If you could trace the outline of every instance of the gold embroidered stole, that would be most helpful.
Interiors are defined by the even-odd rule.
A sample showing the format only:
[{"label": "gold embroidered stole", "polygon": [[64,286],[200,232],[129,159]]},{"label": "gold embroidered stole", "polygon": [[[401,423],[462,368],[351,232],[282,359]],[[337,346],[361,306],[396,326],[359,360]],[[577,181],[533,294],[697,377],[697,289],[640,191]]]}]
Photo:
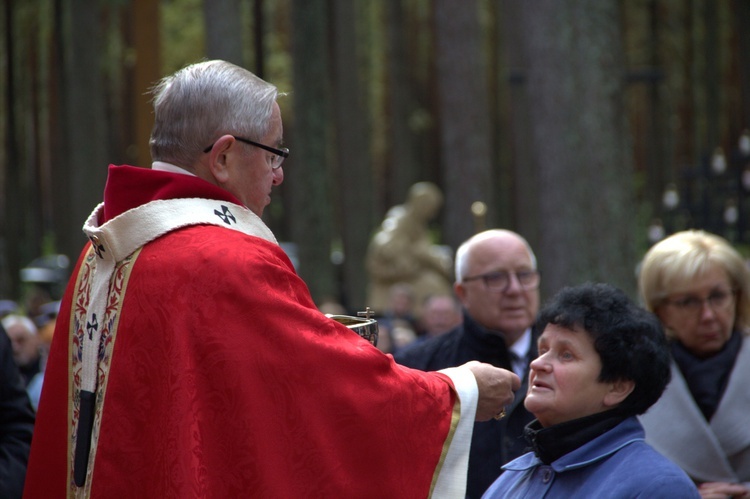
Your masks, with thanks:
[{"label": "gold embroidered stole", "polygon": [[71,329],[75,332],[69,336],[69,392],[73,396],[69,399],[68,464],[69,490],[68,497],[89,497],[93,470],[101,420],[101,412],[105,399],[108,374],[115,342],[121,307],[133,265],[141,250],[139,249],[117,264],[109,283],[105,314],[102,320],[101,343],[99,348],[95,413],[90,453],[86,473],[87,478],[83,487],[77,487],[74,482],[73,475],[74,456],[80,412],[80,395],[82,387],[83,353],[84,334],[88,334],[86,330],[87,311],[90,304],[92,277],[96,264],[96,252],[92,246],[88,252],[80,268],[76,281],[71,310]]}]

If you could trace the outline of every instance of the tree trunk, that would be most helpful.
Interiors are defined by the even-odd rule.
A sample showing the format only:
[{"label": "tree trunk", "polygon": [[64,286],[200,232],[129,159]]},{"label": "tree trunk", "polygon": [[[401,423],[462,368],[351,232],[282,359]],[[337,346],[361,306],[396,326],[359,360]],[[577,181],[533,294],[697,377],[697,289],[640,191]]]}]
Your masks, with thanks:
[{"label": "tree trunk", "polygon": [[151,0],[133,0],[132,5],[133,21],[131,25],[131,31],[132,41],[139,55],[132,69],[132,84],[129,95],[130,109],[134,119],[134,130],[132,130],[136,147],[137,166],[150,166],[151,162],[149,143],[150,136],[153,125],[153,113],[150,96],[147,91],[162,77],[159,36],[159,5]]},{"label": "tree trunk", "polygon": [[292,240],[297,244],[300,275],[305,279],[315,300],[337,295],[337,287],[330,258],[332,229],[328,166],[330,101],[327,36],[328,30],[326,0],[293,0],[291,8],[292,15],[293,91],[294,120],[292,132],[293,143],[292,156],[284,166],[292,212],[290,216]]},{"label": "tree trunk", "polygon": [[265,69],[266,63],[264,37],[265,33],[264,0],[253,0],[253,15],[254,23],[253,38],[254,68],[253,72],[261,79],[265,79]]},{"label": "tree trunk", "polygon": [[100,49],[103,44],[100,28],[100,3],[96,0],[62,0],[63,43],[67,50],[63,53],[62,92],[62,120],[67,156],[60,159],[59,168],[55,167],[56,173],[70,180],[65,183],[55,184],[65,188],[56,190],[56,210],[61,216],[57,222],[60,250],[75,261],[85,240],[81,228],[90,213],[101,200],[107,172],[107,140],[103,84],[100,61]]},{"label": "tree trunk", "polygon": [[631,293],[635,290],[634,267],[635,206],[633,200],[633,175],[624,109],[623,88],[624,65],[618,14],[619,2],[612,0],[584,0],[580,1],[539,0],[532,2],[520,1],[528,68],[529,111],[532,131],[531,144],[538,162],[541,242],[537,250],[543,277],[543,292],[550,295],[561,287],[588,280],[609,282]]},{"label": "tree trunk", "polygon": [[508,116],[505,122],[510,144],[513,151],[508,167],[505,197],[509,199],[511,224],[508,228],[516,231],[526,238],[532,247],[536,248],[539,242],[539,208],[537,200],[538,178],[537,163],[534,157],[534,149],[530,146],[531,128],[528,112],[529,98],[527,61],[522,51],[517,48],[523,45],[523,27],[518,21],[523,3],[516,0],[499,0],[502,4],[500,10],[506,50],[505,58],[507,71],[507,102]]},{"label": "tree trunk", "polygon": [[413,96],[413,83],[407,70],[411,67],[407,47],[409,42],[405,34],[407,27],[405,22],[406,12],[403,5],[403,0],[387,0],[385,4],[386,12],[385,40],[387,53],[386,62],[386,107],[387,111],[388,145],[386,153],[386,188],[384,196],[388,207],[401,202],[405,199],[409,188],[415,183],[424,179],[419,176],[416,134],[410,127],[410,119],[415,111],[415,102]]},{"label": "tree trunk", "polygon": [[208,59],[222,59],[240,66],[244,66],[242,46],[242,19],[240,7],[240,0],[204,0],[203,2],[206,31],[206,54]]},{"label": "tree trunk", "polygon": [[[492,195],[492,155],[490,143],[490,121],[488,113],[489,106],[485,67],[482,59],[481,28],[479,24],[477,0],[458,2],[451,0],[436,0],[434,4],[438,93],[439,97],[441,165],[445,194],[444,221],[444,239],[453,249],[473,234],[474,222],[470,206],[476,201],[484,202],[489,208],[489,215],[495,211]],[[486,222],[491,225],[494,221],[490,219]]]},{"label": "tree trunk", "polygon": [[736,53],[739,60],[739,68],[741,87],[746,91],[741,93],[741,112],[740,119],[743,127],[750,128],[750,97],[746,89],[750,89],[750,30],[746,29],[750,21],[750,3],[744,0],[734,0],[733,5],[735,14],[733,27],[736,31],[738,40]]},{"label": "tree trunk", "polygon": [[333,19],[335,36],[334,57],[334,83],[336,103],[335,108],[337,168],[334,195],[338,197],[339,232],[343,247],[343,302],[350,309],[364,310],[366,275],[364,269],[364,260],[373,224],[373,192],[366,114],[362,101],[362,90],[357,53],[356,20],[355,3],[350,0],[333,0]]},{"label": "tree trunk", "polygon": [[3,72],[4,104],[4,127],[6,131],[4,142],[5,151],[3,168],[1,173],[3,196],[2,211],[0,215],[0,226],[2,237],[0,244],[0,292],[3,296],[20,297],[20,288],[19,271],[22,265],[20,240],[23,218],[16,215],[23,210],[21,202],[21,165],[19,159],[15,101],[18,97],[15,72],[15,47],[13,35],[15,12],[13,0],[4,0],[3,22],[4,30],[3,43],[6,65]]}]

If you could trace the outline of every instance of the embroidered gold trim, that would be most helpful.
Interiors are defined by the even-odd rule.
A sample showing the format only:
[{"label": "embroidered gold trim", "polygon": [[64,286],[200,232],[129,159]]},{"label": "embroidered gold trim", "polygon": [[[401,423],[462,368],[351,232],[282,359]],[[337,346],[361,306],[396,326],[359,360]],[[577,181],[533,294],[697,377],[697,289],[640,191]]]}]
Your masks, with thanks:
[{"label": "embroidered gold trim", "polygon": [[69,481],[68,498],[89,497],[98,441],[109,370],[112,359],[122,303],[132,269],[141,249],[137,250],[117,264],[110,281],[99,353],[96,408],[92,438],[85,485],[79,488],[75,485],[73,477],[73,465],[74,453],[80,409],[80,396],[82,376],[82,356],[83,336],[86,332],[86,314],[90,301],[91,284],[96,262],[96,252],[90,247],[78,272],[71,308],[69,346],[69,393],[73,395],[69,399],[68,455],[68,477]]},{"label": "embroidered gold trim", "polygon": [[446,459],[446,457],[450,448],[457,429],[461,414],[461,406],[460,399],[456,393],[456,400],[453,407],[449,432],[444,442],[438,464],[434,472],[430,488],[429,497],[432,497],[439,477]]}]

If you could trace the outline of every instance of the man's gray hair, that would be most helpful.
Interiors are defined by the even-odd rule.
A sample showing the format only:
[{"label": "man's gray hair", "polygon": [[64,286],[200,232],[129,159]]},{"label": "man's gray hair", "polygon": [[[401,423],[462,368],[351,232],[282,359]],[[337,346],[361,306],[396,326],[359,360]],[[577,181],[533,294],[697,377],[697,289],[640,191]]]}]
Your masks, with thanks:
[{"label": "man's gray hair", "polygon": [[457,283],[461,283],[468,272],[469,262],[468,254],[470,250],[476,243],[501,236],[506,237],[510,236],[519,239],[525,246],[528,252],[531,262],[532,269],[536,271],[537,265],[536,257],[531,247],[525,238],[512,231],[504,229],[491,229],[476,234],[460,245],[456,252],[454,268],[455,268],[455,279]]},{"label": "man's gray hair", "polygon": [[276,87],[243,68],[222,60],[212,60],[190,65],[161,80],[152,88],[154,113],[154,125],[150,140],[151,160],[168,162],[183,167],[190,167],[209,145],[223,134],[231,134],[258,141],[268,133],[274,103],[280,95]]},{"label": "man's gray hair", "polygon": [[7,331],[17,325],[22,325],[28,334],[34,335],[38,334],[38,330],[35,324],[32,319],[26,316],[15,314],[10,314],[2,319],[1,321],[3,328]]}]

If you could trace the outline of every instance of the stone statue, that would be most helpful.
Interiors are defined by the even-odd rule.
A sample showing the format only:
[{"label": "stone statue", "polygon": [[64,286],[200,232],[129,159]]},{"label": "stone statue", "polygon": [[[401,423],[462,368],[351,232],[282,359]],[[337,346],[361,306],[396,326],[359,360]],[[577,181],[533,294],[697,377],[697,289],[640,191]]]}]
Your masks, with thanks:
[{"label": "stone statue", "polygon": [[391,208],[370,243],[367,255],[366,262],[369,279],[368,305],[379,314],[387,310],[390,288],[396,283],[409,283],[414,290],[416,307],[420,307],[425,298],[430,295],[451,293],[452,254],[448,248],[433,244],[428,229],[428,222],[436,216],[443,202],[443,196],[438,187],[429,182],[420,182],[413,185],[410,189],[405,203]]}]

